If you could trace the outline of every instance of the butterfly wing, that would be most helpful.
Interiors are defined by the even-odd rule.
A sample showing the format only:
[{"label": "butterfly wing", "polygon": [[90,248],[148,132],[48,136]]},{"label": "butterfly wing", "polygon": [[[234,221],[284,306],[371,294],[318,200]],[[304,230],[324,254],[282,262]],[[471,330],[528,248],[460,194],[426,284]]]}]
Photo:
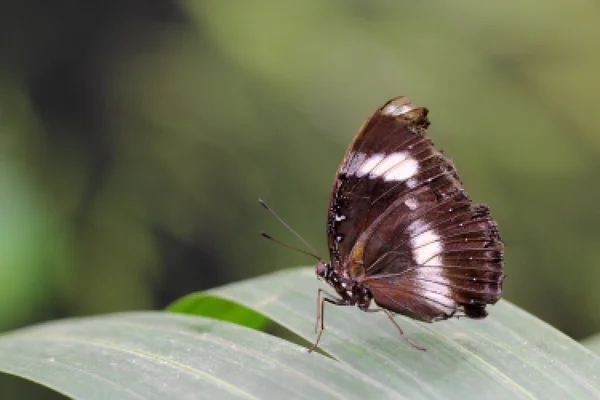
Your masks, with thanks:
[{"label": "butterfly wing", "polygon": [[367,251],[377,255],[375,260],[365,264],[365,275],[360,279],[371,291],[377,304],[388,309],[425,321],[444,319],[456,314],[474,318],[486,317],[485,305],[494,303],[500,298],[504,276],[502,272],[502,244],[495,224],[486,206],[471,204],[464,194],[456,194],[447,201],[431,207],[413,219],[400,224],[391,239],[393,250],[378,251],[369,241]]},{"label": "butterfly wing", "polygon": [[370,289],[376,303],[385,308],[420,320],[429,321],[446,318],[460,311],[465,315],[473,318],[486,316],[485,305],[496,302],[500,296],[502,279],[502,245],[496,225],[485,206],[473,205],[465,193],[453,164],[434,148],[433,143],[425,134],[429,123],[426,109],[412,105],[404,96],[392,100],[377,110],[363,126],[351,144],[339,169],[330,203],[328,222],[328,234],[332,264],[340,274],[363,283]]}]

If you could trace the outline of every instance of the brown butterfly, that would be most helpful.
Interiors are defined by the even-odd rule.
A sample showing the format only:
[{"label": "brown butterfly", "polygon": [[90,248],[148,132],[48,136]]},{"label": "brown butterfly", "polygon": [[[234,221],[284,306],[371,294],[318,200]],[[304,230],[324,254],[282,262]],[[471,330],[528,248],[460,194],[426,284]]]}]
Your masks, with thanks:
[{"label": "brown butterfly", "polygon": [[[433,143],[425,134],[429,124],[427,108],[414,106],[406,97],[396,97],[380,107],[363,125],[351,143],[338,170],[330,199],[327,223],[327,231],[331,261],[327,263],[313,253],[297,249],[318,259],[316,274],[336,290],[337,296],[319,288],[317,299],[316,341],[309,352],[317,347],[324,329],[324,302],[342,306],[357,306],[365,312],[383,311],[403,336],[403,332],[391,314],[401,314],[420,321],[432,322],[460,316],[476,319],[487,317],[486,306],[497,302],[501,296],[503,279],[503,242],[487,205],[473,204],[465,192],[452,162],[435,149]],[[261,201],[287,228],[309,246],[305,241]],[[288,247],[284,244],[263,233],[264,236]],[[424,350],[407,338],[414,347]],[[373,301],[378,307],[371,308]]]},{"label": "brown butterfly", "polygon": [[[327,230],[331,263],[320,260],[316,266],[316,274],[335,289],[339,298],[319,288],[317,322],[321,321],[319,333],[311,351],[317,346],[324,328],[323,315],[325,302],[337,305],[356,305],[363,311],[384,311],[403,335],[401,329],[392,318],[392,313],[401,314],[420,321],[431,322],[461,316],[478,319],[487,317],[486,305],[496,303],[501,296],[503,279],[503,245],[497,226],[486,205],[473,204],[465,192],[452,162],[435,149],[425,132],[429,124],[427,108],[414,106],[406,97],[396,97],[380,107],[363,125],[350,145],[338,170],[330,200],[327,224]],[[380,308],[370,308],[373,302]]]}]

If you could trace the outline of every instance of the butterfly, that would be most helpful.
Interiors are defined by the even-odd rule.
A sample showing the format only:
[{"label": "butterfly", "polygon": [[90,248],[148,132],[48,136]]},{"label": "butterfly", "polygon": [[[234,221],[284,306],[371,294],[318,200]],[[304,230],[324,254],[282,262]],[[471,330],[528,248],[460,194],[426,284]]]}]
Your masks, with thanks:
[{"label": "butterfly", "polygon": [[[433,322],[454,317],[481,319],[487,316],[486,306],[499,301],[505,276],[503,272],[503,242],[487,205],[472,203],[465,191],[453,163],[435,148],[426,131],[430,124],[426,108],[413,105],[406,97],[396,97],[377,109],[363,125],[351,143],[338,169],[330,199],[327,221],[327,232],[330,262],[320,259],[315,268],[317,277],[329,284],[335,291],[335,295],[319,288],[317,299],[317,323],[318,335],[311,351],[317,347],[324,329],[324,304],[328,303],[340,306],[356,306],[363,311],[372,312],[383,311],[403,336],[403,331],[392,317],[399,314],[424,322]],[[414,347],[424,349],[407,338]]]}]

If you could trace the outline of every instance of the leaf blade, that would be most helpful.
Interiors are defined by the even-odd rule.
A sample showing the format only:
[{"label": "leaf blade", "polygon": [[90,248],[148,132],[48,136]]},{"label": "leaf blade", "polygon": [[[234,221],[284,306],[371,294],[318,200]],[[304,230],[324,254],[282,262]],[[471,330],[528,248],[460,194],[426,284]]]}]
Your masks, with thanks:
[{"label": "leaf blade", "polygon": [[[324,351],[368,377],[410,398],[461,398],[472,396],[474,387],[485,391],[486,398],[596,398],[600,397],[600,386],[593,377],[600,375],[600,359],[595,355],[550,326],[503,300],[490,310],[490,317],[482,321],[464,319],[425,324],[401,317],[396,318],[411,339],[428,348],[428,352],[419,352],[404,342],[387,318],[362,313],[350,307],[326,307],[326,330],[320,343]],[[299,269],[274,274],[218,288],[209,292],[258,311],[308,340],[314,340],[315,296],[316,288],[313,270]]]},{"label": "leaf blade", "polygon": [[[220,321],[170,313],[144,312],[119,314],[56,322],[18,331],[0,338],[0,350],[4,356],[0,362],[0,370],[33,380],[74,398],[97,399],[113,398],[128,399],[242,398],[249,399],[274,398],[271,396],[285,396],[289,398],[324,398],[339,399],[373,390],[384,398],[391,397],[384,388],[371,388],[360,381],[360,377],[342,365],[320,355],[307,359],[302,348],[262,333]],[[339,374],[348,378],[329,385],[324,383],[324,377],[331,378]]]}]

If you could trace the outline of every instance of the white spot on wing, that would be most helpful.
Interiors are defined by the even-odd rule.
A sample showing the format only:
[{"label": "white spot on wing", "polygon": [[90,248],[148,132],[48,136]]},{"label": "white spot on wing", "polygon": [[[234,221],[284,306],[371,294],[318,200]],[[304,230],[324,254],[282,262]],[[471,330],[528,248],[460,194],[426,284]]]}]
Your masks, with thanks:
[{"label": "white spot on wing", "polygon": [[451,290],[448,286],[442,285],[437,284],[429,282],[425,282],[421,285],[427,293],[423,295],[432,300],[436,302],[435,306],[445,312],[448,313],[452,312],[455,308],[456,303],[451,297]]},{"label": "white spot on wing", "polygon": [[338,222],[343,221],[347,218],[343,215],[339,216],[337,215],[335,215],[335,221]]},{"label": "white spot on wing", "polygon": [[404,201],[405,204],[409,209],[414,210],[418,207],[418,201],[414,198],[410,198]]},{"label": "white spot on wing", "polygon": [[428,268],[428,266],[438,266],[442,265],[442,257],[443,245],[440,237],[434,230],[429,228],[429,224],[421,220],[415,220],[408,228],[411,235],[410,243],[412,247],[413,258],[422,267],[416,267],[414,271],[416,280],[423,291],[423,296],[435,302],[435,306],[444,312],[449,313],[456,307],[456,303],[451,297],[452,293],[449,280],[440,275],[441,270],[436,268]]},{"label": "white spot on wing", "polygon": [[398,152],[387,155],[379,162],[371,172],[370,175],[371,178],[379,177],[383,175],[387,175],[390,169],[394,168],[401,163],[407,159],[408,154],[404,152]]},{"label": "white spot on wing", "polygon": [[417,174],[419,170],[419,163],[415,159],[410,157],[405,153],[400,153],[405,155],[405,159],[397,165],[385,173],[384,178],[385,181],[403,181],[407,180],[411,178]]},{"label": "white spot on wing", "polygon": [[418,182],[419,181],[415,178],[411,178],[412,179],[408,179],[406,182],[407,187],[411,189],[417,186]]},{"label": "white spot on wing", "polygon": [[372,172],[372,171],[379,163],[384,158],[384,154],[382,153],[378,153],[369,157],[360,167],[356,173],[356,177],[361,177],[367,174]]},{"label": "white spot on wing", "polygon": [[416,175],[419,170],[419,163],[406,152],[395,152],[386,156],[382,153],[376,153],[364,161],[365,158],[363,153],[358,153],[352,161],[346,172],[349,176],[355,174],[358,178],[368,174],[370,179],[382,177],[386,181],[404,181]]},{"label": "white spot on wing", "polygon": [[351,161],[344,172],[345,173],[349,176],[351,176],[355,174],[360,166],[362,165],[366,158],[366,154],[360,152],[358,153],[354,153],[350,155],[351,159]]},{"label": "white spot on wing", "polygon": [[415,106],[411,104],[399,105],[392,102],[383,108],[381,112],[385,115],[399,116],[400,115],[408,112],[416,108],[415,107]]},{"label": "white spot on wing", "polygon": [[440,236],[432,229],[428,229],[428,224],[421,220],[417,220],[408,227],[411,237],[411,244],[414,258],[417,264],[429,266],[434,265],[442,265],[442,261],[441,252],[443,251],[443,247]]}]

